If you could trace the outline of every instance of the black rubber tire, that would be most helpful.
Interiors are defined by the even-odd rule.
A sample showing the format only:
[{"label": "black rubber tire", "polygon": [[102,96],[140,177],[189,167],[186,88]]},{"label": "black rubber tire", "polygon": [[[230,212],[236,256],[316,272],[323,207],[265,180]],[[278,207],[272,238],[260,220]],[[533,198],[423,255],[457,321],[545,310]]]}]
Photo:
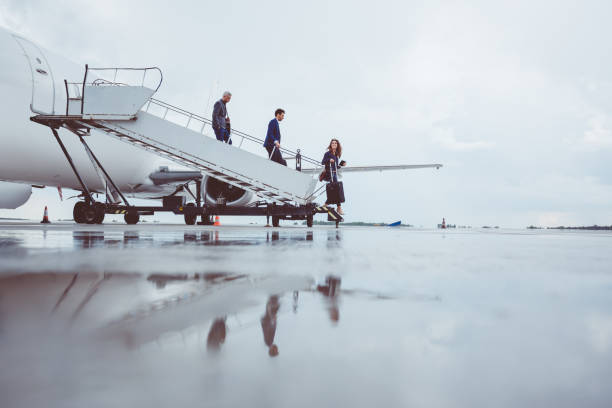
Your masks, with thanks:
[{"label": "black rubber tire", "polygon": [[95,224],[98,217],[97,210],[94,202],[94,204],[93,205],[89,205],[85,204],[83,208],[82,215],[82,219],[84,223],[89,224]]},{"label": "black rubber tire", "polygon": [[87,205],[84,201],[80,201],[76,203],[75,204],[73,210],[73,218],[76,223],[81,224],[85,223],[84,216],[84,212]]},{"label": "black rubber tire", "polygon": [[137,224],[139,221],[139,214],[135,212],[129,212],[124,215],[124,219],[127,224],[132,225]]},{"label": "black rubber tire", "polygon": [[[197,215],[189,215],[185,214],[184,216],[185,224],[188,225],[193,225],[196,223],[197,219]],[[195,204],[193,203],[190,203],[186,204],[186,207],[191,207],[191,208],[195,207]]]},{"label": "black rubber tire", "polygon": [[273,216],[272,219],[272,226],[275,227],[279,227],[280,222],[280,218],[276,216]]},{"label": "black rubber tire", "polygon": [[98,224],[102,224],[104,220],[105,216],[105,205],[101,203],[95,203],[94,206],[96,214],[95,222],[93,223]]},{"label": "black rubber tire", "polygon": [[313,225],[313,217],[312,215],[308,215],[306,219],[306,223],[307,227],[312,227]]}]

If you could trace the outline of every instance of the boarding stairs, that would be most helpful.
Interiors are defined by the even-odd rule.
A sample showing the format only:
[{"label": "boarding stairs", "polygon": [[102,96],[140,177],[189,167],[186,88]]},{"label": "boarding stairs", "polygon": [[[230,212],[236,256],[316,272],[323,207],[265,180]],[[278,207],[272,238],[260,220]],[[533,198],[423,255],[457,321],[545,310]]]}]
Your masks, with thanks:
[{"label": "boarding stairs", "polygon": [[[36,115],[31,120],[55,128],[64,127],[81,137],[90,135],[92,128],[122,141],[154,153],[160,156],[252,193],[268,202],[303,205],[310,203],[315,199],[316,174],[300,172],[301,162],[304,161],[316,167],[321,165],[315,160],[288,149],[280,150],[285,155],[296,160],[296,169],[281,165],[249,151],[242,146],[245,142],[259,144],[260,150],[264,152],[263,140],[237,130],[232,130],[233,145],[220,142],[213,137],[208,136],[212,129],[211,121],[199,115],[182,109],[153,98],[162,81],[161,71],[157,68],[91,68],[87,66],[83,83],[65,82],[67,104],[64,115]],[[141,75],[142,82],[135,84],[119,81],[117,77],[124,72]],[[159,80],[150,85],[147,79],[155,71],[159,73]],[[112,79],[107,78],[110,72]]]}]

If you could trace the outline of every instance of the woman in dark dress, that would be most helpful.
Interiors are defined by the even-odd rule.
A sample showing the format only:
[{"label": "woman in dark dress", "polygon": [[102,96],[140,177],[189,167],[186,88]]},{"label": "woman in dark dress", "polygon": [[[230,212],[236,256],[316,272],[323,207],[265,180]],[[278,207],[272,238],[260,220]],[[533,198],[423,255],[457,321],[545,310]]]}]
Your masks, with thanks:
[{"label": "woman in dark dress", "polygon": [[[339,161],[342,153],[342,148],[340,142],[336,139],[332,139],[328,147],[328,150],[325,154],[321,163],[325,166],[325,175],[324,180],[328,182],[337,182],[337,170],[341,167],[346,165],[346,161]],[[341,203],[325,203],[328,204],[337,204],[337,211],[341,216],[343,213]]]}]

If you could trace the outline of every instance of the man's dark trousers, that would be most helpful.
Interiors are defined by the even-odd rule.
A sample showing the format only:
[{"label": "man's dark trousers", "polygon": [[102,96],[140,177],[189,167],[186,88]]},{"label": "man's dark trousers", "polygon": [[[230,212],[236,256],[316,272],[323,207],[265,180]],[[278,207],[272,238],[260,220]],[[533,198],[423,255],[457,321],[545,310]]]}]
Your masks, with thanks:
[{"label": "man's dark trousers", "polygon": [[[287,161],[282,158],[282,154],[278,148],[274,148],[275,146],[270,147],[266,145],[266,149],[268,152],[268,158],[272,154],[271,160],[276,162],[285,166],[287,166]],[[274,149],[274,153],[272,153],[273,151]]]},{"label": "man's dark trousers", "polygon": [[229,138],[230,136],[228,131],[224,128],[217,128],[219,129],[214,129],[214,130],[217,140],[224,142],[228,142],[228,139],[231,146],[232,142]]}]

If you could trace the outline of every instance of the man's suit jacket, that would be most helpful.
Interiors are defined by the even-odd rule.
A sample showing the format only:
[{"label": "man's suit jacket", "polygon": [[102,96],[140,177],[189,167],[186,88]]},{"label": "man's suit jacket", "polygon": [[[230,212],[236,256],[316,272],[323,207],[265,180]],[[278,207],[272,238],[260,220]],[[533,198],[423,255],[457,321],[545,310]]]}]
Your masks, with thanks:
[{"label": "man's suit jacket", "polygon": [[269,123],[266,137],[263,146],[272,148],[276,142],[280,143],[281,137],[279,124],[278,120],[274,117]]}]

